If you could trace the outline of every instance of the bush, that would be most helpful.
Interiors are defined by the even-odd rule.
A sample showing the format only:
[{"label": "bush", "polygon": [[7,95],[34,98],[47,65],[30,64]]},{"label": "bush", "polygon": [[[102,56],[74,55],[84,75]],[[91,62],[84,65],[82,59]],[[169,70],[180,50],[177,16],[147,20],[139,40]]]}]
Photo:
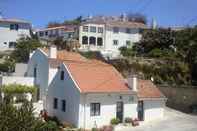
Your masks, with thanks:
[{"label": "bush", "polygon": [[131,123],[132,122],[132,118],[127,117],[126,119],[125,117],[125,123]]},{"label": "bush", "polygon": [[61,124],[57,117],[56,116],[50,117],[52,116],[48,116],[46,119],[47,122],[51,121],[55,122],[58,126],[61,125]]},{"label": "bush", "polygon": [[110,126],[103,126],[101,130],[104,131],[113,131],[114,130],[113,126],[109,125]]},{"label": "bush", "polygon": [[120,120],[118,118],[114,118],[110,120],[112,121],[110,122],[112,125],[116,125],[120,123]]},{"label": "bush", "polygon": [[74,128],[76,127],[72,124],[67,122],[65,122],[62,124],[64,128]]}]

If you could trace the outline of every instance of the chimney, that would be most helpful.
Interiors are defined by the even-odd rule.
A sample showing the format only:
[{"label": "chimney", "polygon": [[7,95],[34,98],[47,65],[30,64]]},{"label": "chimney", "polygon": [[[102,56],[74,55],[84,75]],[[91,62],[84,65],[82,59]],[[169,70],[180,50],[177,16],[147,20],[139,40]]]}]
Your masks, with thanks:
[{"label": "chimney", "polygon": [[128,84],[128,85],[133,91],[137,91],[137,83],[138,85],[137,80],[137,75],[132,75],[130,76],[129,76],[127,80]]},{"label": "chimney", "polygon": [[55,45],[51,45],[53,46],[50,46],[49,53],[49,58],[53,58],[56,59],[57,57],[57,49]]}]

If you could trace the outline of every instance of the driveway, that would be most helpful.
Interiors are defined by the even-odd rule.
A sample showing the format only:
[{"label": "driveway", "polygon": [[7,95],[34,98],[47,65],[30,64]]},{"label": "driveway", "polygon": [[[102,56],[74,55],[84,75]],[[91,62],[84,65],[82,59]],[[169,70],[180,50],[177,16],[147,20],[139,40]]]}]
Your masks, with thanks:
[{"label": "driveway", "polygon": [[197,131],[197,116],[187,114],[168,108],[166,108],[164,113],[165,115],[164,119],[155,121],[141,123],[141,125],[137,127],[127,127],[121,126],[116,128],[116,131]]}]

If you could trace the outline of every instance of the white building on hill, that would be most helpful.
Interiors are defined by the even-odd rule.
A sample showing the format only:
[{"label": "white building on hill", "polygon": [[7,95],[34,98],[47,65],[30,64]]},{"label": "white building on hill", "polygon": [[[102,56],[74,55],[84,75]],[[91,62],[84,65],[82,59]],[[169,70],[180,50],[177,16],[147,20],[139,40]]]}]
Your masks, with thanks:
[{"label": "white building on hill", "polygon": [[90,51],[88,50],[95,51],[101,51],[102,54],[106,57],[111,58],[115,58],[119,56],[120,55],[119,48],[123,46],[132,46],[134,42],[139,42],[141,38],[140,30],[146,28],[146,25],[145,25],[141,23],[132,22],[121,20],[123,21],[117,20],[104,20],[100,19],[98,20],[90,20],[82,23],[80,27],[79,28],[79,42],[81,46],[80,50],[85,51]]},{"label": "white building on hill", "polygon": [[13,50],[15,48],[17,40],[23,37],[28,37],[26,36],[30,37],[30,35],[31,23],[28,22],[23,20],[17,19],[12,19],[0,18],[0,51],[11,50]]}]

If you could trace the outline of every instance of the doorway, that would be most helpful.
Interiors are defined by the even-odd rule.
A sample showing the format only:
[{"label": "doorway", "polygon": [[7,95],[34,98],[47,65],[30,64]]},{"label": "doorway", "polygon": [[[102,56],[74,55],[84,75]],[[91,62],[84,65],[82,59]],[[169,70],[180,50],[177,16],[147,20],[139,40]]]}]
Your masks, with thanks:
[{"label": "doorway", "polygon": [[138,101],[138,118],[140,121],[144,121],[144,102],[142,101]]},{"label": "doorway", "polygon": [[117,102],[116,109],[116,119],[117,117],[120,121],[121,124],[123,121],[123,102]]}]

